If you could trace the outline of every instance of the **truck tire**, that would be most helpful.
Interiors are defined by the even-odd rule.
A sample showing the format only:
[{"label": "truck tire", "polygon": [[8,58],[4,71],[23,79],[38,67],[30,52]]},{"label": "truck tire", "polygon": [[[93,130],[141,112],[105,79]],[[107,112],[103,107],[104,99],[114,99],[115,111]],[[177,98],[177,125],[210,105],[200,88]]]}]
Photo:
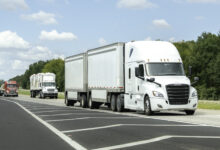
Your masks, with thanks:
[{"label": "truck tire", "polygon": [[66,106],[74,106],[75,102],[70,100],[69,101],[67,96],[65,96],[65,102]]},{"label": "truck tire", "polygon": [[85,95],[82,95],[81,98],[81,104],[82,108],[86,108],[87,106],[87,100]]},{"label": "truck tire", "polygon": [[33,98],[37,97],[36,96],[36,92],[33,91]]},{"label": "truck tire", "polygon": [[92,98],[90,94],[88,105],[88,106],[90,109],[94,109],[94,102],[92,102]]},{"label": "truck tire", "polygon": [[194,115],[195,111],[196,110],[185,110],[186,115]]},{"label": "truck tire", "polygon": [[111,97],[111,109],[112,111],[116,111],[116,97],[114,93]]},{"label": "truck tire", "polygon": [[118,112],[122,112],[124,110],[124,106],[122,100],[120,99],[120,95],[117,95],[117,107],[116,105],[117,109]]},{"label": "truck tire", "polygon": [[151,106],[149,97],[147,96],[145,96],[144,103],[144,111],[146,115],[152,115],[153,113],[152,109],[151,111]]}]

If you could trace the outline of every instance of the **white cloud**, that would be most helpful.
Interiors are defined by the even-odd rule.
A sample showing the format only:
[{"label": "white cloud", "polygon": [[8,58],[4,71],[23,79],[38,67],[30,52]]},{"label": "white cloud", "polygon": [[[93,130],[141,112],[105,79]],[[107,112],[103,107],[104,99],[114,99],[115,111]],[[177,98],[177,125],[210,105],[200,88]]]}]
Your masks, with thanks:
[{"label": "white cloud", "polygon": [[152,8],[157,7],[157,5],[153,3],[148,0],[118,0],[117,7],[120,8],[124,8],[135,9],[139,9]]},{"label": "white cloud", "polygon": [[157,20],[153,20],[152,22],[155,27],[160,28],[170,28],[171,27],[167,22],[166,20],[162,19],[155,19]]},{"label": "white cloud", "polygon": [[77,36],[70,32],[63,32],[59,33],[55,30],[50,31],[52,32],[42,31],[41,32],[41,33],[39,37],[39,39],[44,40],[72,40],[77,39]]},{"label": "white cloud", "polygon": [[21,60],[14,60],[12,63],[12,69],[15,70],[20,70],[24,68],[24,66]]},{"label": "white cloud", "polygon": [[204,20],[206,18],[202,16],[196,16],[195,19],[199,21]]},{"label": "white cloud", "polygon": [[152,41],[152,38],[150,37],[148,37],[144,40],[148,41]]},{"label": "white cloud", "polygon": [[107,43],[105,39],[104,38],[100,38],[98,41],[99,45],[102,46],[106,44]]},{"label": "white cloud", "polygon": [[23,37],[18,36],[16,32],[14,32],[7,30],[9,31],[6,31],[0,32],[0,50],[3,49],[7,49],[5,48],[10,49],[8,48],[15,49],[25,49],[29,48],[29,43],[22,38]]},{"label": "white cloud", "polygon": [[0,0],[0,9],[12,11],[10,10],[14,11],[13,10],[21,9],[25,10],[29,8],[25,1],[23,0]]},{"label": "white cloud", "polygon": [[35,21],[41,24],[47,25],[52,24],[57,24],[56,18],[55,20],[56,15],[52,13],[47,13],[43,11],[39,11],[38,13],[34,13],[29,15],[21,15],[21,18],[25,20],[31,21]]},{"label": "white cloud", "polygon": [[28,61],[32,61],[45,60],[56,58],[59,58],[64,59],[65,56],[63,55],[55,54],[50,50],[49,49],[49,48],[41,46],[34,46],[36,47],[32,47],[29,51],[25,52],[19,52],[18,55],[20,59]]}]

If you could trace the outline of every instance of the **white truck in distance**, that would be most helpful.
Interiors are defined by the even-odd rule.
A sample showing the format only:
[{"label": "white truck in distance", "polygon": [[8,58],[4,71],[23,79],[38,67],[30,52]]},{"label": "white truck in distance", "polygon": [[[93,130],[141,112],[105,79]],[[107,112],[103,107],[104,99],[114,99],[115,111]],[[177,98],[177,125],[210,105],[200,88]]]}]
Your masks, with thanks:
[{"label": "white truck in distance", "polygon": [[55,78],[55,74],[53,73],[37,73],[39,74],[34,74],[30,76],[30,93],[31,97],[35,97],[34,98],[38,95],[40,96],[40,98],[50,97],[51,98],[57,98],[58,96],[58,91],[56,87]]},{"label": "white truck in distance", "polygon": [[[73,105],[78,101],[80,102],[82,107],[98,108],[102,104],[108,105],[112,111],[123,111],[123,108],[132,110],[143,111],[150,116],[153,112],[157,112],[165,110],[170,110],[185,111],[187,115],[193,115],[197,107],[198,101],[197,93],[196,89],[192,87],[189,79],[184,72],[182,60],[177,49],[172,43],[160,41],[135,41],[137,42],[117,43],[89,50],[85,53],[65,58],[65,101],[66,105]],[[194,77],[194,83],[198,81],[198,77]]]}]

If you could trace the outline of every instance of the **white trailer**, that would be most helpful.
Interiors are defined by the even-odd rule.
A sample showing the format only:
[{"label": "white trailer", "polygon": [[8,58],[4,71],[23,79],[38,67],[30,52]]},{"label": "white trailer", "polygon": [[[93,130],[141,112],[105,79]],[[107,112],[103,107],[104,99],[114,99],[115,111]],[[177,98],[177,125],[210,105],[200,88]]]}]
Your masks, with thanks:
[{"label": "white trailer", "polygon": [[[122,111],[124,108],[132,110],[143,111],[149,115],[155,112],[166,110],[175,110],[184,111],[189,115],[193,115],[197,107],[198,101],[197,93],[196,89],[192,87],[189,79],[184,72],[182,60],[177,49],[172,43],[159,41],[136,41],[138,42],[117,43],[90,50],[83,54],[83,65],[79,65],[75,64],[75,67],[71,67],[72,71],[69,71],[70,67],[67,66],[71,58],[77,58],[77,56],[68,57],[65,61],[66,67],[65,65],[66,78],[65,82],[69,84],[68,86],[76,86],[75,82],[69,82],[72,80],[79,80],[79,78],[86,79],[80,83],[84,88],[83,93],[78,90],[74,93],[75,97],[71,100],[75,99],[79,101],[83,104],[83,107],[98,108],[102,104],[106,104],[110,106],[113,111]],[[69,95],[66,99],[67,105],[70,100]],[[83,71],[83,77],[79,71],[79,70]],[[194,83],[198,80],[197,76],[194,80]],[[66,94],[68,91],[66,85]],[[78,81],[77,87],[80,86]],[[77,78],[75,79],[69,79],[71,78]]]},{"label": "white trailer", "polygon": [[58,96],[58,91],[56,87],[55,76],[55,74],[53,73],[37,73],[39,74],[34,74],[30,76],[30,93],[31,97],[36,97],[38,94],[40,97],[41,98],[49,97],[52,98],[57,98]]},{"label": "white trailer", "polygon": [[68,57],[65,60],[65,102],[67,106],[72,105],[73,105],[78,101],[83,103],[80,104],[84,107],[88,106],[87,105],[87,86],[88,82],[87,71],[87,59],[86,54],[79,54],[74,56]]}]

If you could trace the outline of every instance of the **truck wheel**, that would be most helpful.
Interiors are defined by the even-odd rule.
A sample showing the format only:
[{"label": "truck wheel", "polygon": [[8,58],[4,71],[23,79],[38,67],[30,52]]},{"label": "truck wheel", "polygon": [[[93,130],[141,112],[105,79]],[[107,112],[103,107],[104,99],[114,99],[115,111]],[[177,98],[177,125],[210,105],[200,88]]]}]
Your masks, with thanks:
[{"label": "truck wheel", "polygon": [[144,111],[146,115],[152,115],[153,113],[153,111],[151,109],[150,100],[148,96],[145,96],[144,103]]},{"label": "truck wheel", "polygon": [[34,99],[36,96],[36,92],[33,92],[33,95],[32,95]]},{"label": "truck wheel", "polygon": [[196,110],[185,110],[186,115],[194,115],[195,111]]},{"label": "truck wheel", "polygon": [[81,98],[81,104],[82,108],[86,108],[87,106],[87,100],[85,95],[82,95]]},{"label": "truck wheel", "polygon": [[111,98],[111,109],[112,111],[116,111],[116,96],[113,94]]},{"label": "truck wheel", "polygon": [[122,102],[120,98],[120,95],[117,95],[117,110],[118,112],[122,112],[124,109],[123,103]]},{"label": "truck wheel", "polygon": [[44,100],[45,97],[43,93],[41,91],[40,94],[40,98],[43,98]]},{"label": "truck wheel", "polygon": [[74,106],[75,102],[74,104],[74,101],[72,101],[68,100],[67,96],[65,96],[65,102],[66,106]]},{"label": "truck wheel", "polygon": [[92,102],[92,99],[90,95],[88,105],[90,109],[93,109],[94,107],[94,102]]}]

